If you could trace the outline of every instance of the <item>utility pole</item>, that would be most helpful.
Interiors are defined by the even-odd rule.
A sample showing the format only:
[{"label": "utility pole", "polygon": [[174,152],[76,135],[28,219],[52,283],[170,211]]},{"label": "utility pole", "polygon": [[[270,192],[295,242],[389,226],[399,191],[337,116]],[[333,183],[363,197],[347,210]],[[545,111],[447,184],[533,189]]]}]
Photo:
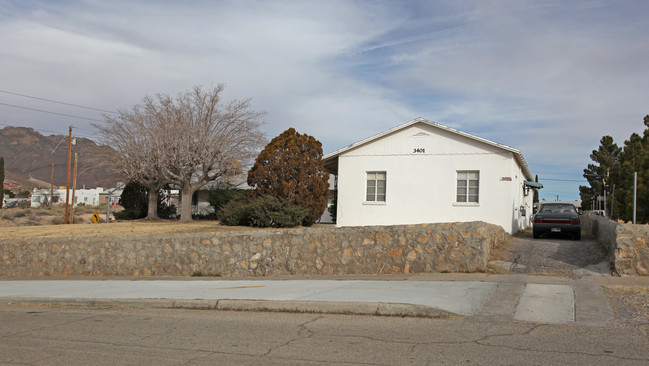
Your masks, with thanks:
[{"label": "utility pole", "polygon": [[72,126],[69,126],[69,131],[68,152],[68,156],[67,175],[66,192],[65,215],[64,220],[64,224],[68,224],[69,212],[69,199],[70,193],[69,189],[70,185],[70,178],[71,160],[71,156],[72,134]]},{"label": "utility pole", "polygon": [[52,163],[51,180],[51,184],[50,201],[50,208],[53,208],[53,201],[54,187],[53,183],[54,175],[54,163]]},{"label": "utility pole", "polygon": [[73,182],[72,197],[71,208],[71,212],[70,223],[74,224],[75,198],[76,187],[77,171],[77,153],[75,153],[74,165]]}]

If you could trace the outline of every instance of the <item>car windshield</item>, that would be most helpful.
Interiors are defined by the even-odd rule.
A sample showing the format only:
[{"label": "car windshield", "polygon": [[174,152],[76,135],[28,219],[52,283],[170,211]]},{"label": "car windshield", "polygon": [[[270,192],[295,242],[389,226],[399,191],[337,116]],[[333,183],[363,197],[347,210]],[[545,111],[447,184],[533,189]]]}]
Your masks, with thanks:
[{"label": "car windshield", "polygon": [[543,213],[576,213],[574,206],[570,205],[565,205],[554,204],[550,205],[543,205],[540,212]]}]

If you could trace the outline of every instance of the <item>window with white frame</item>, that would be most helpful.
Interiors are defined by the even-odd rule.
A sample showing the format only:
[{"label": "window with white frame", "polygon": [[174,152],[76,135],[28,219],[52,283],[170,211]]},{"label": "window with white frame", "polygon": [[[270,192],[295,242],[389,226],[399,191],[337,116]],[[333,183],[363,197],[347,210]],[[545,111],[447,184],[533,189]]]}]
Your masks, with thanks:
[{"label": "window with white frame", "polygon": [[366,189],[366,202],[386,202],[386,171],[380,172],[375,171],[373,172],[367,172]]},{"label": "window with white frame", "polygon": [[457,171],[457,189],[456,202],[461,203],[479,203],[479,171]]}]

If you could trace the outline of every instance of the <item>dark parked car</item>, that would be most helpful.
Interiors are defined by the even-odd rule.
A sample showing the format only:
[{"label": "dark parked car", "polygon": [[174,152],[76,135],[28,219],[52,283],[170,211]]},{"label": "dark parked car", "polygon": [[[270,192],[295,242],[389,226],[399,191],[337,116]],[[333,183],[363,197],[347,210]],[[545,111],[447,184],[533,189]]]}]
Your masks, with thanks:
[{"label": "dark parked car", "polygon": [[540,235],[547,233],[570,235],[577,240],[581,240],[581,230],[580,217],[574,205],[565,203],[555,203],[549,202],[547,203],[542,203],[538,211],[534,216],[533,223],[533,237],[538,239]]}]

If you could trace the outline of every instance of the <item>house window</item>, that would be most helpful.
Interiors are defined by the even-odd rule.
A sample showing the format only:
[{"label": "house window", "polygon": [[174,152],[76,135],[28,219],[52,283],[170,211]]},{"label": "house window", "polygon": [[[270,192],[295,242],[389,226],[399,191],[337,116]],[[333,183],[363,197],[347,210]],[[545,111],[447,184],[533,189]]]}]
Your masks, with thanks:
[{"label": "house window", "polygon": [[457,191],[456,202],[461,203],[479,203],[479,171],[457,171]]},{"label": "house window", "polygon": [[386,202],[386,172],[367,172],[366,199],[367,202]]}]

